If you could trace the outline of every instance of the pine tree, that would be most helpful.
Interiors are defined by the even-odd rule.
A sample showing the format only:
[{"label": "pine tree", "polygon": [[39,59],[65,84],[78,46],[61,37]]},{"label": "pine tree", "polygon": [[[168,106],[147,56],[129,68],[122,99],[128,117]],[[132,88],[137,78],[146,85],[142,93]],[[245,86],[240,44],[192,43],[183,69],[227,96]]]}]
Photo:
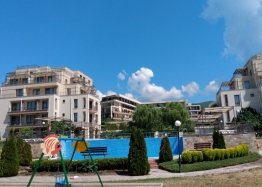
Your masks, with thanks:
[{"label": "pine tree", "polygon": [[19,168],[19,163],[17,150],[16,141],[14,137],[13,137],[6,139],[3,146],[1,157],[1,163],[4,164],[2,167],[0,174],[5,177],[14,176],[18,174]]},{"label": "pine tree", "polygon": [[173,160],[172,149],[171,151],[170,143],[168,137],[164,137],[161,142],[159,157],[159,163],[164,162],[170,161]]},{"label": "pine tree", "polygon": [[148,162],[147,151],[146,145],[143,134],[142,134],[140,130],[135,127],[132,128],[132,133],[130,139],[130,145],[128,157],[128,171],[129,175],[135,176],[139,175],[143,175],[148,174],[150,170],[150,166]]},{"label": "pine tree", "polygon": [[20,165],[25,166],[29,166],[29,165],[32,160],[32,156],[31,145],[29,143],[25,142],[20,156],[19,161]]},{"label": "pine tree", "polygon": [[226,148],[225,145],[224,137],[222,133],[215,129],[214,128],[213,137],[213,149],[217,148],[218,149],[224,149]]}]

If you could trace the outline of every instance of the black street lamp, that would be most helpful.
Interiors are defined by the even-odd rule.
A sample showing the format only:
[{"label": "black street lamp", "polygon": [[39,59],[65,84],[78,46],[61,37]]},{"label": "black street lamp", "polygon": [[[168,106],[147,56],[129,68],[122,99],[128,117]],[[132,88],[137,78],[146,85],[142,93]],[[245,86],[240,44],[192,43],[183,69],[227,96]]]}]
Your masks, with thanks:
[{"label": "black street lamp", "polygon": [[179,128],[181,124],[182,123],[178,120],[175,121],[175,126],[177,126],[178,138],[178,147],[179,161],[179,173],[181,173],[182,172],[181,167],[181,163],[180,148],[180,141],[179,132]]}]

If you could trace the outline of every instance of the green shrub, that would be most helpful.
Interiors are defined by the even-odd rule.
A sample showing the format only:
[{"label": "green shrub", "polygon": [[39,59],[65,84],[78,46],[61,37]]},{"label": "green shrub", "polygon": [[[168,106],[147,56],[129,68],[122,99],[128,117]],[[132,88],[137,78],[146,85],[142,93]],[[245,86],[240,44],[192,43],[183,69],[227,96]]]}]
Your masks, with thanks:
[{"label": "green shrub", "polygon": [[214,128],[213,135],[213,149],[224,149],[226,148],[225,145],[224,137],[222,133],[215,129]]},{"label": "green shrub", "polygon": [[226,149],[220,149],[221,153],[221,157],[220,160],[224,160],[225,158]]},{"label": "green shrub", "polygon": [[247,144],[241,144],[242,147],[244,151],[243,152],[244,155],[242,156],[245,156],[249,154],[249,148]]},{"label": "green shrub", "polygon": [[16,142],[18,155],[19,160],[20,160],[21,154],[24,146],[24,142],[22,138],[18,137],[20,138],[17,138]]},{"label": "green shrub", "polygon": [[168,137],[164,137],[161,142],[160,150],[159,155],[159,163],[165,162],[173,160],[173,156],[170,144]]},{"label": "green shrub", "polygon": [[19,168],[19,163],[18,156],[17,152],[16,141],[14,137],[13,137],[6,139],[4,143],[2,151],[1,158],[2,163],[4,163],[4,166],[2,166],[2,174],[1,176],[5,177],[14,176],[18,174]]},{"label": "green shrub", "polygon": [[19,158],[19,161],[20,165],[24,166],[28,166],[32,160],[32,156],[31,145],[29,143],[25,142],[24,143],[23,148]]},{"label": "green shrub", "polygon": [[228,148],[228,149],[230,153],[230,158],[235,158],[236,156],[236,152],[235,148]]},{"label": "green shrub", "polygon": [[223,150],[225,151],[225,155],[224,153],[224,159],[228,159],[231,158],[230,155],[230,149],[228,148]]},{"label": "green shrub", "polygon": [[203,155],[202,151],[191,151],[192,159],[192,163],[199,162],[203,161]]},{"label": "green shrub", "polygon": [[198,157],[198,162],[202,162],[203,160],[203,155],[202,151],[197,151]]},{"label": "green shrub", "polygon": [[1,156],[2,150],[0,150],[0,159],[1,161]]},{"label": "green shrub", "polygon": [[203,155],[203,159],[206,161],[213,161],[215,158],[216,153],[215,150],[212,150],[208,148],[206,148],[202,150]]},{"label": "green shrub", "polygon": [[191,151],[183,151],[182,154],[182,163],[188,164],[192,162],[192,156]]},{"label": "green shrub", "polygon": [[241,157],[242,155],[242,150],[243,152],[242,146],[241,146],[237,145],[239,146],[234,147],[235,151],[235,155],[237,155],[234,157]]},{"label": "green shrub", "polygon": [[141,132],[140,130],[135,127],[132,127],[132,132],[129,145],[130,145],[128,157],[128,171],[129,175],[133,176],[142,175],[148,174],[150,170],[150,166],[148,162],[147,150],[146,145],[144,138],[144,136]]},{"label": "green shrub", "polygon": [[222,153],[221,149],[216,149],[212,150],[215,152],[215,159],[213,160],[221,160],[221,157]]},{"label": "green shrub", "polygon": [[[94,159],[98,171],[105,170],[123,170],[127,169],[128,158],[101,158],[99,159]],[[62,165],[60,160],[42,160],[39,166],[37,171],[40,172],[52,172],[63,171]],[[90,172],[94,171],[94,169],[90,160],[79,160],[77,161],[72,161],[71,166],[70,164],[69,172]],[[37,161],[32,161],[29,166],[33,169],[36,167]],[[70,160],[64,160],[66,168],[67,171],[69,166]]]}]

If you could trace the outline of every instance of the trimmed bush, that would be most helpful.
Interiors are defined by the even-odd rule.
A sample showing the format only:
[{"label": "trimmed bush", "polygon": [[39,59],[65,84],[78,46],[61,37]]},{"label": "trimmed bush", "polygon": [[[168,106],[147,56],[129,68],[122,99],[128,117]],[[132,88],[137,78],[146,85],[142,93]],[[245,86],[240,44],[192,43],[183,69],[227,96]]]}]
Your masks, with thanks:
[{"label": "trimmed bush", "polygon": [[223,150],[225,151],[225,155],[224,153],[224,159],[229,159],[230,157],[230,149],[228,148]]},{"label": "trimmed bush", "polygon": [[135,127],[132,127],[132,133],[130,139],[130,145],[128,157],[128,171],[129,175],[134,176],[143,175],[148,174],[150,170],[150,166],[148,162],[147,150],[146,145],[144,138],[144,136],[141,132],[140,130]]},{"label": "trimmed bush", "polygon": [[199,162],[203,161],[203,155],[202,151],[191,151],[192,159],[192,163]]},{"label": "trimmed bush", "polygon": [[230,152],[230,158],[235,158],[236,157],[236,153],[235,148],[228,148],[228,149]]},{"label": "trimmed bush", "polygon": [[23,148],[19,158],[19,161],[20,165],[25,166],[29,166],[29,165],[32,160],[32,156],[31,145],[29,143],[25,142],[24,143]]},{"label": "trimmed bush", "polygon": [[[94,159],[98,171],[105,170],[123,170],[127,169],[128,158],[100,158],[98,159]],[[63,171],[62,165],[60,160],[42,160],[37,171],[40,172],[52,172]],[[90,160],[79,160],[77,161],[72,161],[71,166],[70,164],[69,172],[90,172],[94,171],[94,169]],[[32,161],[29,166],[33,169],[36,167],[37,161]],[[69,166],[70,160],[64,160],[66,168],[67,171]]]},{"label": "trimmed bush", "polygon": [[225,155],[226,149],[220,149],[221,153],[221,157],[220,160],[224,160],[225,159]]},{"label": "trimmed bush", "polygon": [[213,150],[215,153],[215,159],[213,160],[221,160],[222,150],[223,149],[215,149]]},{"label": "trimmed bush", "polygon": [[197,151],[198,155],[198,162],[202,162],[203,160],[203,155],[202,151]]},{"label": "trimmed bush", "polygon": [[181,158],[182,156],[182,163],[187,164],[191,163],[192,161],[192,156],[191,151],[183,151],[182,154]]},{"label": "trimmed bush", "polygon": [[173,160],[173,155],[171,149],[170,143],[168,137],[165,136],[162,140],[161,143],[159,155],[159,163],[165,162]]},{"label": "trimmed bush", "polygon": [[213,161],[214,160],[216,155],[216,151],[208,148],[206,148],[202,150],[204,160],[207,161]]},{"label": "trimmed bush", "polygon": [[3,146],[1,157],[1,162],[5,164],[2,167],[2,174],[1,176],[5,177],[14,176],[18,174],[19,168],[19,163],[17,151],[16,141],[14,137],[13,137],[6,139]]},{"label": "trimmed bush", "polygon": [[21,154],[24,146],[24,142],[22,138],[18,137],[20,138],[17,138],[16,142],[18,155],[19,160],[20,160]]}]

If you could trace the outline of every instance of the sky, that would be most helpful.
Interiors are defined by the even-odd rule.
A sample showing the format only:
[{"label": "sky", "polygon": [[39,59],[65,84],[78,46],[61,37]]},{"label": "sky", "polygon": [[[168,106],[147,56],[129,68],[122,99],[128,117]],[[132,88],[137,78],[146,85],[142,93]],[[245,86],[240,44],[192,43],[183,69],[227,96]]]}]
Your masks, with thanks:
[{"label": "sky", "polygon": [[15,71],[18,66],[34,65],[56,67],[67,67],[73,70],[79,70],[92,78],[99,97],[114,94],[121,94],[142,102],[155,101],[188,100],[189,104],[216,100],[216,94],[222,82],[230,80],[235,69],[243,67],[250,57],[262,51],[262,0],[144,0],[78,0],[74,1],[64,0],[47,0],[43,1],[27,0],[0,0],[0,81],[4,82],[6,73]]}]

